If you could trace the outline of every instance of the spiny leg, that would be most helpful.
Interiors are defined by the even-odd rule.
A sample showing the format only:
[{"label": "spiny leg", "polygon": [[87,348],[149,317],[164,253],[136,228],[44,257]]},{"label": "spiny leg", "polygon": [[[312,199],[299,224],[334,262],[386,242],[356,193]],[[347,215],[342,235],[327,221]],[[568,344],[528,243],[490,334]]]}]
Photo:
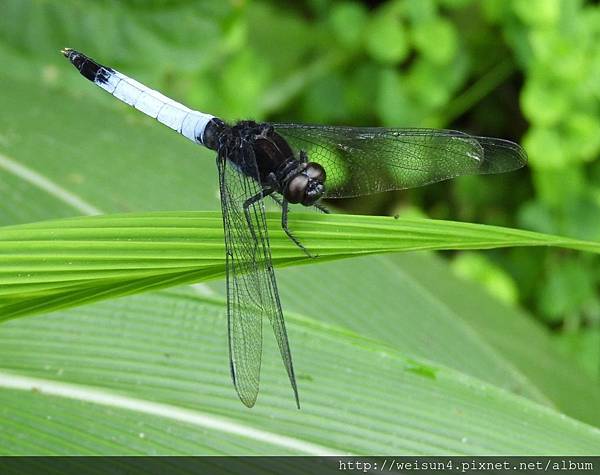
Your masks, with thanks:
[{"label": "spiny leg", "polygon": [[324,206],[319,203],[315,203],[313,206],[317,209],[323,213],[327,214],[331,214],[330,213],[329,209],[328,209]]},{"label": "spiny leg", "polygon": [[271,195],[275,190],[271,188],[265,188],[260,192],[253,196],[247,199],[243,204],[243,209],[245,217],[255,245],[255,249],[258,244],[258,240],[255,233],[250,213],[250,206],[258,202],[267,196]]},{"label": "spiny leg", "polygon": [[[330,214],[331,212],[329,209],[319,203],[316,203],[312,206],[315,208],[319,211],[325,214]],[[273,194],[269,196],[282,208],[284,207],[283,202],[280,198]]]},{"label": "spiny leg", "polygon": [[278,198],[275,194],[271,194],[270,196],[273,200],[274,201],[281,207],[283,207],[283,203],[281,199]]},{"label": "spiny leg", "polygon": [[287,235],[308,257],[312,258],[316,258],[317,256],[310,253],[306,247],[292,234],[288,227],[288,201],[284,198],[281,203],[282,207],[282,220],[281,222],[282,228]]}]

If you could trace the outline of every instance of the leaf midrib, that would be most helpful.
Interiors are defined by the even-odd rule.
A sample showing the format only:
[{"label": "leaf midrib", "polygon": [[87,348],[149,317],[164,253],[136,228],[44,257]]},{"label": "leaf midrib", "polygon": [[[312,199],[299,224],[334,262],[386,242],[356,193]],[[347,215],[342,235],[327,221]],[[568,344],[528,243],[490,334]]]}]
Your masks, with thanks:
[{"label": "leaf midrib", "polygon": [[294,438],[241,424],[241,422],[199,411],[127,396],[93,386],[58,382],[47,379],[22,376],[7,372],[0,372],[0,387],[26,391],[37,391],[47,395],[67,398],[120,409],[130,410],[208,429],[217,430],[228,434],[269,443],[277,447],[293,450],[308,455],[347,455],[333,449]]}]

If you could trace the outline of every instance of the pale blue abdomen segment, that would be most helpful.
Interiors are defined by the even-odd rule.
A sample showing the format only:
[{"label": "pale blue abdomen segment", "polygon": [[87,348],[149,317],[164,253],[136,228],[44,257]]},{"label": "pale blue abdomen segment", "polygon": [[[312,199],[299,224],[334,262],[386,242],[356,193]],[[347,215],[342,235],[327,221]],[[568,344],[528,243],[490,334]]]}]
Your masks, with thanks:
[{"label": "pale blue abdomen segment", "polygon": [[189,109],[185,106],[117,71],[102,68],[94,81],[99,86],[123,102],[139,110],[196,143],[203,144],[202,137],[207,124],[214,116]]}]

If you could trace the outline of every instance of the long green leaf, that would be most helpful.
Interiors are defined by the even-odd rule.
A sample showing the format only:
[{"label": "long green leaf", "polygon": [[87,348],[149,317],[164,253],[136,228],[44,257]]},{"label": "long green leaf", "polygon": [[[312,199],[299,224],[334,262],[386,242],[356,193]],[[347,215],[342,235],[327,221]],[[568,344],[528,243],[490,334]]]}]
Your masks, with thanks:
[{"label": "long green leaf", "polygon": [[[0,228],[0,304],[1,320],[69,307],[97,300],[185,283],[198,282],[220,277],[224,274],[225,256],[223,245],[221,216],[216,212],[159,213],[88,217]],[[463,223],[418,219],[398,219],[362,216],[299,214],[289,223],[299,239],[323,261],[362,255],[437,249],[486,249],[511,246],[557,246],[600,253],[600,244],[512,229]],[[282,266],[312,262],[281,232],[278,218],[273,213],[268,220],[274,264]]]},{"label": "long green leaf", "polygon": [[0,326],[0,453],[103,454],[292,454],[307,453],[406,454],[554,454],[594,454],[600,442],[600,431],[532,401],[426,359],[408,357],[402,351],[338,327],[317,321],[305,314],[286,313],[299,384],[302,409],[297,411],[273,338],[266,338],[259,401],[251,411],[239,403],[229,379],[224,301],[187,293],[161,292],[104,302],[36,318],[14,320]]}]

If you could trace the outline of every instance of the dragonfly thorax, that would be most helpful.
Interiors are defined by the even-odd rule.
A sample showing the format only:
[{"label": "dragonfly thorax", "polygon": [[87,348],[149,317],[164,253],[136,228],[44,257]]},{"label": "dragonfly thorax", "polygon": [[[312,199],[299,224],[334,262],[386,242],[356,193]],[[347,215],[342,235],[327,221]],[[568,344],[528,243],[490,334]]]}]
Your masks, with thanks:
[{"label": "dragonfly thorax", "polygon": [[274,130],[273,126],[267,123],[260,124],[253,121],[241,121],[230,127],[219,119],[215,118],[206,127],[203,139],[205,145],[217,151],[220,159],[227,160],[242,173],[258,181],[266,191],[270,189],[279,193],[290,203],[300,203],[306,206],[311,206],[322,197],[325,191],[324,185],[326,174],[324,169],[320,164],[308,161],[306,154],[302,151],[296,156],[287,141]]}]

